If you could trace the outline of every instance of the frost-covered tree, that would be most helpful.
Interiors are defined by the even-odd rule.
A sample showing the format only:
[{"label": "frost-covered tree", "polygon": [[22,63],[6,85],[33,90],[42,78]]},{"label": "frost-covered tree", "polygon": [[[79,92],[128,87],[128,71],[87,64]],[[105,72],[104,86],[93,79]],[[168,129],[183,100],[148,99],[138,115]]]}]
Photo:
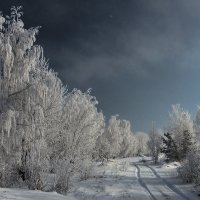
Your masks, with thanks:
[{"label": "frost-covered tree", "polygon": [[179,157],[176,144],[173,138],[172,139],[172,134],[171,134],[167,132],[166,134],[165,132],[163,137],[162,135],[162,144],[161,153],[164,153],[166,157],[166,160],[169,161],[174,161],[175,159],[175,161],[179,159]]},{"label": "frost-covered tree", "polygon": [[87,165],[90,164],[98,136],[101,135],[104,129],[104,117],[102,113],[98,111],[96,106],[98,103],[95,97],[90,94],[90,89],[86,92],[82,92],[79,90],[75,89],[66,95],[64,108],[63,111],[63,116],[64,124],[63,128],[56,136],[54,140],[55,143],[54,148],[54,158],[57,165],[61,165],[64,161],[64,165],[66,172],[65,177],[61,176],[58,182],[60,184],[65,184],[66,189],[68,189],[71,177],[75,172],[79,172],[83,177],[85,172],[87,174]]},{"label": "frost-covered tree", "polygon": [[134,152],[135,153],[136,146],[135,142],[136,143],[134,136],[131,130],[131,125],[129,121],[125,120],[121,120],[120,125],[120,129],[122,140],[120,147],[120,151],[119,155],[120,157],[124,157],[133,156]]},{"label": "frost-covered tree", "polygon": [[98,137],[96,141],[95,150],[94,157],[101,162],[102,166],[106,160],[107,162],[110,157],[111,151],[111,150],[109,142],[107,138],[106,139],[105,131],[103,134]]},{"label": "frost-covered tree", "polygon": [[186,158],[181,164],[178,171],[180,176],[185,182],[190,183],[192,182],[199,186],[200,182],[200,156],[199,151],[194,150],[196,151],[191,150],[193,151],[188,152],[186,156]]},{"label": "frost-covered tree", "polygon": [[181,145],[181,158],[186,158],[187,154],[191,151],[193,151],[193,152],[197,149],[196,146],[196,142],[194,137],[193,134],[192,134],[187,130],[185,131],[184,131],[183,135],[183,139]]},{"label": "frost-covered tree", "polygon": [[197,106],[197,110],[196,115],[194,122],[194,131],[199,141],[200,141],[200,106]]},{"label": "frost-covered tree", "polygon": [[42,47],[36,44],[36,37],[38,33],[39,27],[26,29],[21,18],[22,14],[21,7],[12,7],[10,17],[5,17],[0,14],[0,142],[0,182],[1,186],[8,186],[20,179],[26,182],[31,189],[44,189],[45,185],[45,176],[52,172],[56,180],[56,191],[63,192],[69,188],[70,179],[75,173],[79,173],[82,178],[86,178],[91,170],[91,162],[98,149],[98,155],[108,159],[109,155],[123,157],[135,154],[135,138],[131,131],[130,121],[116,119],[118,116],[112,116],[106,128],[103,114],[97,110],[98,101],[91,94],[89,89],[86,93],[76,89],[66,95],[65,88],[55,72],[49,68],[48,63],[45,58]]},{"label": "frost-covered tree", "polygon": [[142,155],[140,154],[144,155],[148,154],[148,145],[147,145],[149,137],[148,138],[148,134],[141,132],[139,132],[135,134],[136,142],[136,151],[137,155]]},{"label": "frost-covered tree", "polygon": [[183,158],[183,142],[185,138],[185,133],[187,132],[190,136],[191,140],[195,140],[195,136],[193,126],[193,121],[190,113],[186,111],[178,104],[175,105],[172,105],[172,109],[170,113],[169,114],[169,119],[168,132],[172,133],[172,136],[175,143],[177,147],[177,152],[179,159],[179,160]]},{"label": "frost-covered tree", "polygon": [[27,132],[32,130],[32,134],[30,131],[31,138],[25,137],[24,140],[27,141],[28,149],[32,145],[33,152],[29,150],[30,151],[31,159],[29,163],[29,167],[33,169],[36,164],[36,171],[38,171],[38,166],[42,171],[46,170],[44,165],[46,164],[49,159],[49,156],[51,156],[52,145],[52,139],[56,134],[56,133],[60,131],[63,125],[61,120],[62,118],[63,101],[64,89],[62,86],[61,82],[53,71],[44,68],[44,69],[40,70],[39,75],[38,74],[39,79],[31,92],[32,95],[29,104],[31,109],[25,119],[30,119],[29,125],[25,124],[27,128]]},{"label": "frost-covered tree", "polygon": [[15,165],[15,170],[17,170],[23,180],[29,180],[29,184],[31,188],[41,189],[43,183],[41,183],[41,173],[45,168],[46,162],[48,152],[46,138],[48,138],[52,129],[56,127],[55,119],[58,122],[61,109],[64,91],[60,80],[59,80],[54,72],[48,69],[48,64],[43,55],[43,50],[41,46],[34,44],[36,40],[36,36],[38,32],[38,27],[34,28],[26,29],[21,18],[22,12],[20,11],[21,7],[12,7],[11,12],[11,16],[6,18],[0,15],[0,102],[0,127],[1,147],[5,152],[5,156],[1,158],[2,169],[8,169],[8,166]]},{"label": "frost-covered tree", "polygon": [[[194,130],[195,134],[191,134],[188,130],[185,130],[183,134],[182,147],[182,158],[184,158],[178,172],[182,179],[187,182],[193,182],[198,185],[199,185],[200,181],[200,157],[199,150],[200,122],[200,108],[198,105],[197,107],[197,111],[196,116],[194,122]],[[195,141],[195,137],[196,135],[197,139]]]},{"label": "frost-covered tree", "polygon": [[150,151],[150,155],[151,155],[153,159],[155,164],[158,163],[159,153],[160,155],[161,150],[161,146],[162,142],[161,138],[161,134],[160,134],[158,129],[152,128],[152,129],[149,134],[148,147]]},{"label": "frost-covered tree", "polygon": [[116,118],[119,116],[115,115],[117,116],[111,116],[109,120],[108,125],[106,128],[105,133],[108,140],[110,144],[111,150],[111,155],[112,157],[116,157],[118,156],[120,152],[120,148],[123,138],[121,136],[120,124],[120,120]]},{"label": "frost-covered tree", "polygon": [[129,155],[133,155],[135,152],[136,147],[135,142],[136,142],[133,134],[131,130],[131,126],[129,121],[125,120],[121,120],[117,118],[119,116],[115,115],[117,116],[111,116],[111,117],[105,130],[105,134],[108,141],[110,145],[110,153],[111,157],[126,157]]}]

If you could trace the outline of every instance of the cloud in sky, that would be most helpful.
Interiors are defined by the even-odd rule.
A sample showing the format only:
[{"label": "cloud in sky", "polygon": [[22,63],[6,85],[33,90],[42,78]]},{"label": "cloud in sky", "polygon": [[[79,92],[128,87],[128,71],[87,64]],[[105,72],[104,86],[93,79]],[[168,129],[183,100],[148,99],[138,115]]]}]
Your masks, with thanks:
[{"label": "cloud in sky", "polygon": [[[110,78],[120,76],[122,71],[127,71],[133,75],[142,78],[147,78],[155,75],[155,70],[162,68],[185,68],[198,67],[199,60],[200,41],[199,37],[200,29],[200,13],[198,8],[199,2],[196,1],[188,7],[187,1],[178,2],[167,1],[163,2],[159,1],[156,3],[150,0],[148,4],[141,0],[138,4],[139,10],[134,15],[134,5],[129,1],[132,7],[127,10],[123,10],[123,6],[108,10],[108,6],[97,8],[97,13],[88,9],[83,13],[85,20],[79,19],[78,26],[76,18],[72,26],[78,29],[79,33],[76,33],[71,43],[69,40],[63,41],[62,49],[52,48],[51,56],[59,66],[62,76],[65,75],[71,80],[83,83],[95,77],[100,78]],[[102,19],[97,17],[102,8]],[[65,18],[68,21],[69,12]]]},{"label": "cloud in sky", "polygon": [[[200,92],[199,94],[200,81],[199,77],[200,71],[200,0],[141,0],[137,1],[129,0],[103,0],[99,1],[89,0],[57,0],[53,1],[47,0],[39,0],[31,1],[19,0],[18,3],[24,6],[24,19],[26,27],[42,25],[38,39],[38,43],[43,46],[45,55],[50,61],[50,65],[54,70],[58,72],[59,76],[65,84],[69,84],[70,88],[77,87],[84,90],[92,86],[95,95],[99,101],[102,109],[107,117],[118,112],[122,118],[130,119],[135,130],[142,130],[146,132],[151,125],[152,120],[157,122],[158,126],[162,126],[166,120],[165,116],[170,108],[170,104],[175,103],[181,103],[189,110],[194,110],[195,106],[200,103]],[[12,0],[7,0],[0,3],[3,12],[7,14],[9,9],[12,5],[16,5],[16,1]]]}]

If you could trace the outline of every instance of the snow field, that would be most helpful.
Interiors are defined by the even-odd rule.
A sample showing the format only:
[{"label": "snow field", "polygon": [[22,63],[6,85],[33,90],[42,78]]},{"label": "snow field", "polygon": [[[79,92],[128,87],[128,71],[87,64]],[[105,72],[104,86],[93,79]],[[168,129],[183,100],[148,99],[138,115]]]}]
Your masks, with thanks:
[{"label": "snow field", "polygon": [[74,187],[66,196],[60,195],[55,192],[47,192],[2,188],[0,190],[0,199],[5,200],[44,200],[107,200],[177,200],[196,200],[200,198],[196,194],[191,192],[192,186],[193,185],[183,184],[177,176],[176,168],[179,165],[174,163],[160,166],[155,166],[147,162],[138,162],[142,158],[135,157],[137,158],[128,158],[111,160],[102,166],[98,162],[95,167],[93,176],[87,180],[74,182]]}]

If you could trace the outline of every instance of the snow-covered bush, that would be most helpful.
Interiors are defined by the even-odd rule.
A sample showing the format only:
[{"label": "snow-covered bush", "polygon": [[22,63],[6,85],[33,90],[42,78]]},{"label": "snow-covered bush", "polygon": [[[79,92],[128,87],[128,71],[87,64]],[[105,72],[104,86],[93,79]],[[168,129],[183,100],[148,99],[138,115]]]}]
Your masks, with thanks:
[{"label": "snow-covered bush", "polygon": [[55,178],[55,182],[54,184],[55,188],[54,188],[57,192],[61,193],[65,193],[70,189],[71,185],[71,176],[72,176],[74,172],[73,172],[69,162],[64,160],[59,160],[58,162],[57,160],[57,165],[55,167],[55,174],[56,174]]},{"label": "snow-covered bush", "polygon": [[130,163],[126,160],[121,163],[120,164],[120,169],[118,170],[123,171],[127,171],[129,164]]},{"label": "snow-covered bush", "polygon": [[30,171],[30,168],[28,168],[29,171],[27,173],[27,182],[26,180],[29,189],[33,189],[33,190],[37,189],[38,190],[42,190],[45,186],[45,184],[42,179],[42,174],[43,176],[42,170],[38,167],[40,166],[35,165],[37,166],[33,166],[33,167]]},{"label": "snow-covered bush", "polygon": [[181,166],[178,171],[180,176],[184,181],[189,182],[195,182],[196,184],[200,184],[200,156],[199,152],[196,151],[192,151],[188,153],[185,160],[182,162]]},{"label": "snow-covered bush", "polygon": [[93,165],[92,160],[88,159],[89,160],[84,160],[84,162],[82,162],[79,170],[80,178],[82,180],[86,180],[91,177],[92,177],[93,173]]},{"label": "snow-covered bush", "polygon": [[109,151],[111,151],[109,142],[107,138],[106,137],[105,131],[104,133],[97,138],[95,147],[95,151],[93,156],[96,160],[101,162],[102,166],[106,160],[107,162],[110,157],[111,152]]},{"label": "snow-covered bush", "polygon": [[19,165],[18,165],[15,163],[8,162],[4,164],[5,165],[0,166],[0,186],[3,187],[11,187],[16,185],[20,185],[22,181],[22,180],[20,176]]}]

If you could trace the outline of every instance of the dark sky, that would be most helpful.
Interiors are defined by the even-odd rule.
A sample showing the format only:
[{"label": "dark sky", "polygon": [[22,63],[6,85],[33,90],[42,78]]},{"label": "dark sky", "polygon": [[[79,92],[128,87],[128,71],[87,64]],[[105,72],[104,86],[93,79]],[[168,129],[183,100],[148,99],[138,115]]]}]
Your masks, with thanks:
[{"label": "dark sky", "polygon": [[76,87],[85,90],[88,88],[93,88],[93,93],[97,98],[99,102],[99,108],[102,109],[107,119],[114,114],[118,114],[123,118],[130,120],[134,131],[149,131],[152,121],[155,121],[158,127],[163,127],[166,123],[167,116],[170,109],[171,104],[179,103],[185,108],[195,115],[196,105],[200,103],[200,0],[164,0],[21,0],[17,1],[5,0],[0,0],[0,9],[5,14],[9,14],[9,10],[12,5],[22,5],[24,14],[23,18],[26,28],[39,25],[42,26],[38,38],[38,43],[44,47],[45,56],[49,59],[50,67],[57,71],[64,84],[67,84],[69,89]]}]

